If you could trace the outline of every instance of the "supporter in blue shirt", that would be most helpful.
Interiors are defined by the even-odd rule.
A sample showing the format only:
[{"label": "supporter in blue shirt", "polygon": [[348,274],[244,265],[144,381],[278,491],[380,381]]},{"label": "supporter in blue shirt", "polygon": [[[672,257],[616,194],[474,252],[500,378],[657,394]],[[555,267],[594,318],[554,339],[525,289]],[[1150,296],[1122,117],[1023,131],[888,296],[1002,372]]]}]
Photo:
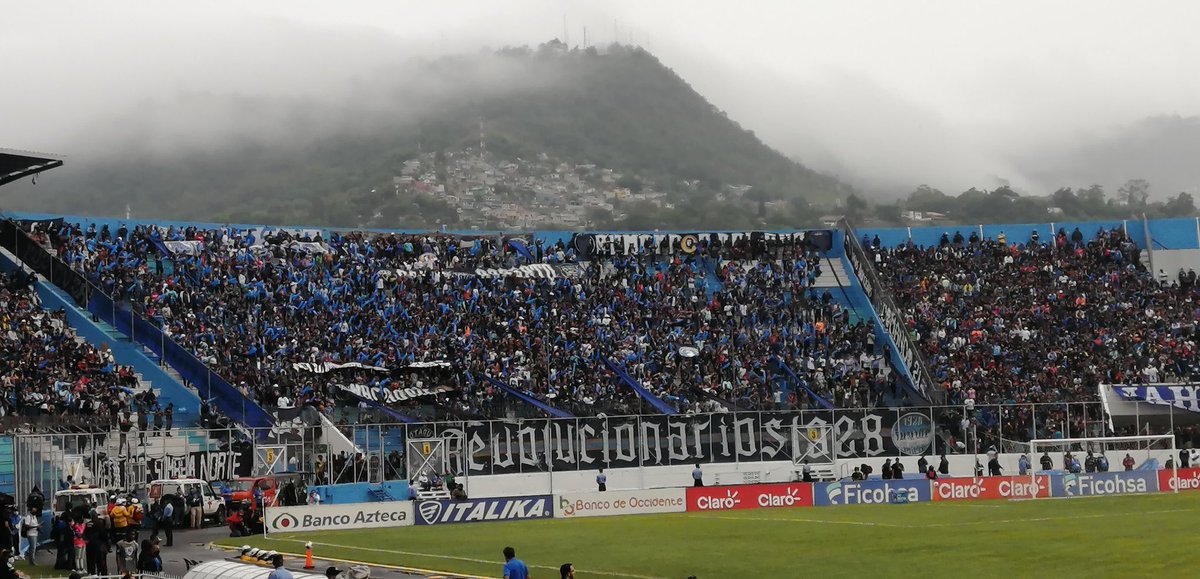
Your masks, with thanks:
[{"label": "supporter in blue shirt", "polygon": [[529,574],[528,569],[525,563],[519,559],[515,559],[515,551],[513,547],[505,547],[503,551],[506,562],[503,569],[503,575],[504,579],[529,579]]}]

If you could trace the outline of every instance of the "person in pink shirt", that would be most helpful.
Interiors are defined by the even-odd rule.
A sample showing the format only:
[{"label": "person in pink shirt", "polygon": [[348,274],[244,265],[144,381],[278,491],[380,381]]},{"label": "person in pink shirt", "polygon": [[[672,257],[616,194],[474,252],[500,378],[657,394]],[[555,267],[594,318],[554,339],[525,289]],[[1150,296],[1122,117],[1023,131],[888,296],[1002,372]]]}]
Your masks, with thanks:
[{"label": "person in pink shirt", "polygon": [[78,519],[70,525],[73,538],[72,544],[74,549],[74,570],[81,572],[86,572],[86,549],[87,543],[85,538],[86,526],[83,521]]}]

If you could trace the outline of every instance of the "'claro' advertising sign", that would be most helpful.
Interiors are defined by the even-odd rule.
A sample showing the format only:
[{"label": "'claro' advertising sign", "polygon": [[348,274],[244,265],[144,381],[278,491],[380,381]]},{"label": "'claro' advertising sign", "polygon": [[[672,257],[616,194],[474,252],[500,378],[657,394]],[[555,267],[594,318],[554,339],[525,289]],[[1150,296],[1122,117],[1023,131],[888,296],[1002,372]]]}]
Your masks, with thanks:
[{"label": "'claro' advertising sign", "polygon": [[556,518],[571,518],[636,514],[677,513],[686,511],[686,496],[683,488],[659,489],[563,494],[555,497],[556,508],[554,514]]},{"label": "'claro' advertising sign", "polygon": [[416,506],[416,524],[425,525],[551,518],[553,514],[553,497],[549,495],[539,496],[469,499],[460,501],[438,500],[427,500],[418,502]]},{"label": "'claro' advertising sign", "polygon": [[1158,471],[1159,481],[1159,489],[1163,492],[1169,492],[1177,490],[1200,490],[1200,468],[1182,468],[1178,470],[1178,476],[1176,477],[1174,471],[1165,469]]},{"label": "'claro' advertising sign", "polygon": [[813,485],[808,483],[787,483],[716,487],[694,487],[686,489],[687,511],[694,512],[751,509],[778,507],[813,507]]},{"label": "'claro' advertising sign", "polygon": [[264,514],[264,523],[268,534],[304,531],[319,531],[358,528],[381,528],[414,525],[414,507],[411,501],[394,501],[335,505],[321,505],[286,507],[267,507]]},{"label": "'claro' advertising sign", "polygon": [[963,478],[946,478],[933,481],[932,495],[935,501],[957,500],[1046,498],[1050,496],[1050,476],[1037,474],[1033,481],[1027,476],[1010,476]]},{"label": "'claro' advertising sign", "polygon": [[876,480],[824,483],[815,483],[813,491],[814,505],[821,506],[857,504],[885,504],[897,502],[926,502],[931,500],[931,486],[928,480],[922,479],[910,480]]}]

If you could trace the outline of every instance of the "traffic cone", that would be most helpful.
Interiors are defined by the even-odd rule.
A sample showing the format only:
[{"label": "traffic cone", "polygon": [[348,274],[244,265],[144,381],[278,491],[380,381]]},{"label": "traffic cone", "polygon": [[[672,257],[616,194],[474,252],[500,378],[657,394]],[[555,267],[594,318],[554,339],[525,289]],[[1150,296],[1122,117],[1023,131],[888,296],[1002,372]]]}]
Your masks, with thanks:
[{"label": "traffic cone", "polygon": [[313,560],[312,547],[312,542],[306,542],[306,550],[304,570],[314,570],[315,568]]}]

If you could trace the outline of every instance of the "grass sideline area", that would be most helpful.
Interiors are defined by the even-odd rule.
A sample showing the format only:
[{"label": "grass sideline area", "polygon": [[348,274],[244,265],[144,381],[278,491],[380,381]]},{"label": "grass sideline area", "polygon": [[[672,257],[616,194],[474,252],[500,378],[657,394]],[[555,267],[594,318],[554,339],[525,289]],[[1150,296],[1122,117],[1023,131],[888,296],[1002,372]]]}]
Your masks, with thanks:
[{"label": "grass sideline area", "polygon": [[1025,501],[963,501],[808,508],[791,508],[448,525],[350,531],[326,531],[217,541],[232,546],[245,544],[293,553],[303,553],[305,541],[313,541],[315,556],[498,577],[502,563],[501,549],[510,544],[530,567],[532,577],[556,577],[559,563],[574,562],[578,577],[674,578],[839,576],[894,577],[927,577],[948,572],[975,577],[1195,577],[1194,553],[1200,493],[1167,494]]}]

